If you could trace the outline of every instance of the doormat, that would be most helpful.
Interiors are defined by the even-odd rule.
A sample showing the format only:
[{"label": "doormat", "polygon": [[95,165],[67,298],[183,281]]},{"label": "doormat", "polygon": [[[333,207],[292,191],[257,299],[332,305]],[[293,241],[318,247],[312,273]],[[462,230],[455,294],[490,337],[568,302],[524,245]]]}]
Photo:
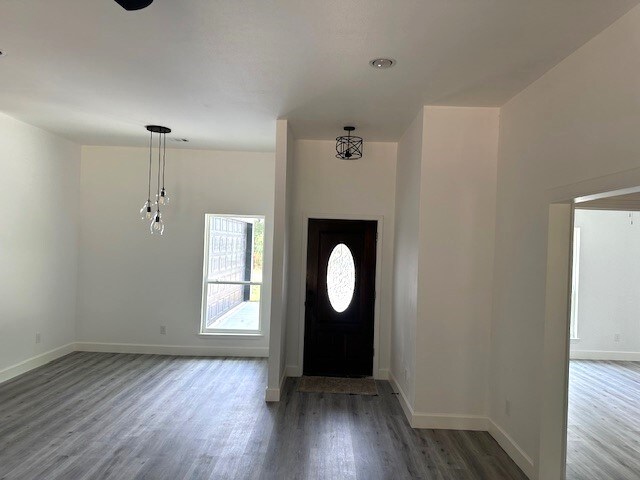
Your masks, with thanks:
[{"label": "doormat", "polygon": [[370,378],[348,378],[332,377],[310,376],[304,376],[299,380],[297,391],[308,393],[312,392],[338,394],[365,395],[375,396],[379,394],[374,380]]}]

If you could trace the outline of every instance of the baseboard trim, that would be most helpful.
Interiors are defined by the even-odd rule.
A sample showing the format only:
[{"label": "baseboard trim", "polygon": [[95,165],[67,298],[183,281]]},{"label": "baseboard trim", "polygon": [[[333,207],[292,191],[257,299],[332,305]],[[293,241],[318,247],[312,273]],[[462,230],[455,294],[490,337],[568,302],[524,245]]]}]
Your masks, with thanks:
[{"label": "baseboard trim", "polygon": [[487,419],[488,423],[488,432],[497,442],[501,447],[520,468],[530,480],[535,478],[535,470],[533,461],[524,451],[500,426],[490,419]]},{"label": "baseboard trim", "polygon": [[488,431],[488,421],[487,417],[478,415],[445,414],[437,414],[420,412],[416,412],[409,401],[407,396],[402,389],[391,371],[389,371],[389,380],[393,388],[398,394],[398,398],[401,406],[409,423],[412,428],[429,429]]},{"label": "baseboard trim", "polygon": [[570,351],[570,358],[577,360],[599,360],[622,361],[632,361],[636,362],[640,361],[640,352],[607,351],[594,350],[590,351],[580,350]]},{"label": "baseboard trim", "polygon": [[398,393],[398,399],[402,409],[411,427],[414,428],[413,421],[414,414],[412,406],[408,398],[393,374],[392,370],[389,370],[389,381],[391,385],[393,390]]},{"label": "baseboard trim", "polygon": [[286,372],[288,367],[285,366],[285,368],[281,375],[280,383],[278,388],[267,388],[265,394],[265,401],[269,403],[272,402],[279,402],[280,400],[281,394],[283,387],[285,381],[288,376]]},{"label": "baseboard trim", "polygon": [[373,377],[378,380],[389,380],[390,378],[390,373],[389,369],[388,369],[380,368],[382,369],[378,369],[377,375]]},{"label": "baseboard trim", "polygon": [[74,349],[78,351],[95,352],[122,353],[171,355],[186,356],[225,357],[268,357],[268,348],[264,347],[234,347],[212,346],[192,346],[137,344],[115,343],[81,342],[77,342]]},{"label": "baseboard trim", "polygon": [[265,401],[269,403],[274,402],[279,402],[280,400],[280,389],[278,388],[267,388],[266,390],[265,397]]},{"label": "baseboard trim", "polygon": [[457,430],[476,431],[488,431],[488,418],[483,416],[475,415],[447,414],[435,414],[414,412],[412,425],[414,428],[431,429]]},{"label": "baseboard trim", "polygon": [[0,384],[36,368],[44,365],[65,355],[72,353],[75,349],[75,343],[70,343],[30,358],[16,364],[0,370]]}]

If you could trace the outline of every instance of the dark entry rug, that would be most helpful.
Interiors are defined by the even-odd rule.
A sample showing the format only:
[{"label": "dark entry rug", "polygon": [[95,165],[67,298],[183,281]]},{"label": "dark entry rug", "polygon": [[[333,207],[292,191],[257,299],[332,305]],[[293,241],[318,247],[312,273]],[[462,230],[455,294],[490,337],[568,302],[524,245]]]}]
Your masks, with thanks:
[{"label": "dark entry rug", "polygon": [[332,377],[310,376],[304,376],[299,380],[297,391],[310,393],[311,392],[341,394],[369,395],[374,396],[378,395],[377,387],[374,380],[370,378],[346,378]]}]

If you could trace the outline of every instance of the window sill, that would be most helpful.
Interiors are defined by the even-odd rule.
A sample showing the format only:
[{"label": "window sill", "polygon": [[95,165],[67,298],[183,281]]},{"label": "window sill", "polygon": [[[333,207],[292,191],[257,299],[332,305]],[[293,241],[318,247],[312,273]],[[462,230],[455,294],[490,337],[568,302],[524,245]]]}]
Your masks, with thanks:
[{"label": "window sill", "polygon": [[580,338],[578,337],[572,337],[571,339],[570,337],[570,342],[579,342],[580,340]]},{"label": "window sill", "polygon": [[260,338],[266,336],[262,333],[258,332],[243,333],[233,332],[228,333],[222,332],[201,332],[196,334],[197,336],[208,337],[225,337],[248,338]]}]

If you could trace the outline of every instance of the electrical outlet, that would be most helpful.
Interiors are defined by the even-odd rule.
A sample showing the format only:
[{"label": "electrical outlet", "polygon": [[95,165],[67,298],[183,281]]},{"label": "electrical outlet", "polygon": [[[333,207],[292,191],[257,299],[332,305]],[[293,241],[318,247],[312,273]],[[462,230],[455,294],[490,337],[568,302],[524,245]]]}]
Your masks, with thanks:
[{"label": "electrical outlet", "polygon": [[166,326],[160,326],[160,334],[162,335],[166,335]]},{"label": "electrical outlet", "polygon": [[616,342],[620,342],[620,333],[616,333],[615,335],[614,333],[614,341]]},{"label": "electrical outlet", "polygon": [[510,416],[511,412],[511,401],[508,399],[506,399],[505,402],[505,414],[508,416]]},{"label": "electrical outlet", "polygon": [[40,332],[36,332],[35,337],[35,342],[36,344],[40,344],[41,342],[41,334]]}]

